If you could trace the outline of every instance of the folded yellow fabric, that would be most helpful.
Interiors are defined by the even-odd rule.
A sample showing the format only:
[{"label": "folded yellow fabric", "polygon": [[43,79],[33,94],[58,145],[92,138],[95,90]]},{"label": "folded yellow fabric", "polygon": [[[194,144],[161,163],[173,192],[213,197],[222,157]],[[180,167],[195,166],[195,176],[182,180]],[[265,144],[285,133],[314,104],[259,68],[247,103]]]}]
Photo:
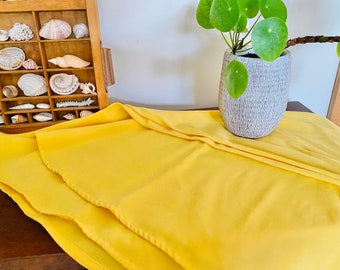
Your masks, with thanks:
[{"label": "folded yellow fabric", "polygon": [[57,125],[35,132],[17,135],[0,135],[0,188],[13,197],[28,215],[42,223],[61,246],[72,256],[89,269],[198,269],[336,269],[340,267],[340,198],[340,129],[322,117],[315,114],[287,112],[277,129],[265,138],[254,140],[235,137],[225,129],[217,111],[189,111],[183,112],[154,110],[118,104],[114,104],[89,117]]}]

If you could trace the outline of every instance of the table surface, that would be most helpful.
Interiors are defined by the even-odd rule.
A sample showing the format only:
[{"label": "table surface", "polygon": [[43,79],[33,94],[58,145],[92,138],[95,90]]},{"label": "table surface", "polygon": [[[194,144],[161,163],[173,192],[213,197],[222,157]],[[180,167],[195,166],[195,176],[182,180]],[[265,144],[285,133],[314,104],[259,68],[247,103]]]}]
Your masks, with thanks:
[{"label": "table surface", "polygon": [[[13,200],[4,193],[0,191],[0,270],[11,269],[11,270],[20,269],[30,270],[31,269],[47,269],[51,270],[58,269],[76,270],[85,268],[81,266],[65,253],[54,241],[44,228],[40,224],[29,218],[25,215]],[[311,112],[309,109],[299,102],[289,102],[286,110],[295,111],[300,111]]]}]

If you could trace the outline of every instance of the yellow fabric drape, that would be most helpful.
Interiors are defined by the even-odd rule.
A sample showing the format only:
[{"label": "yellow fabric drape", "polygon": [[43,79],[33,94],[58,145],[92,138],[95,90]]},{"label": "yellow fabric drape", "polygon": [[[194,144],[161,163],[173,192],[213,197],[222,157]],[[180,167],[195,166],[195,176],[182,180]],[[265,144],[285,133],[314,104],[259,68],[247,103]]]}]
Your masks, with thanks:
[{"label": "yellow fabric drape", "polygon": [[14,199],[27,215],[41,223],[65,251],[89,269],[262,269],[340,269],[340,128],[317,114],[287,112],[276,130],[267,137],[255,140],[240,138],[229,133],[224,127],[217,111],[165,111],[134,107],[116,103],[101,111],[88,117],[56,125],[34,132],[16,135],[0,134],[0,188]]}]

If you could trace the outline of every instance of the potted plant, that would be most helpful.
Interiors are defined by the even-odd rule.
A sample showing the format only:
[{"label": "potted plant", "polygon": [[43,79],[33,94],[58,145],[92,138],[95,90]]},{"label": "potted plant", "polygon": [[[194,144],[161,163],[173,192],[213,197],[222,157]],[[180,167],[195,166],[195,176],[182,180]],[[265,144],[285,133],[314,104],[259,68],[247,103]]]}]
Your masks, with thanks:
[{"label": "potted plant", "polygon": [[[340,37],[310,36],[288,40],[288,28],[286,24],[287,14],[287,8],[282,0],[199,0],[196,12],[196,18],[199,25],[206,29],[216,29],[221,32],[222,37],[228,47],[225,53],[222,69],[219,93],[219,108],[226,127],[236,135],[251,138],[257,138],[265,136],[272,132],[283,116],[288,100],[290,61],[290,55],[287,48],[294,45],[315,42],[339,42]],[[337,47],[337,53],[340,58],[340,42]]]}]

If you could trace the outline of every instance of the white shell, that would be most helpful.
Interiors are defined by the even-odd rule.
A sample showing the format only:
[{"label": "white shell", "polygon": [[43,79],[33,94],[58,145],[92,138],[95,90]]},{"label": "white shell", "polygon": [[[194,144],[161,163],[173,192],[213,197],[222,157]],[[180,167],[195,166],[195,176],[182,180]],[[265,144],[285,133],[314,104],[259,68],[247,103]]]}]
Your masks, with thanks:
[{"label": "white shell", "polygon": [[43,25],[39,32],[39,36],[46,39],[55,40],[60,40],[68,38],[71,35],[72,31],[71,27],[66,21],[58,19],[51,19]]},{"label": "white shell", "polygon": [[21,48],[15,47],[6,47],[8,48],[1,49],[0,52],[0,68],[6,70],[15,70],[20,68],[22,64],[26,57],[24,52]]},{"label": "white shell", "polygon": [[80,83],[80,89],[81,89],[83,94],[96,94],[96,89],[95,85],[89,82],[87,83]]},{"label": "white shell", "polygon": [[58,108],[75,107],[82,107],[89,106],[96,101],[88,97],[88,99],[81,101],[68,101],[56,102],[56,107]]},{"label": "white shell", "polygon": [[8,31],[4,30],[0,30],[0,41],[7,41],[9,39],[9,35]]},{"label": "white shell", "polygon": [[67,120],[71,120],[76,119],[76,116],[72,113],[68,113],[64,115],[63,118]]},{"label": "white shell", "polygon": [[73,74],[59,73],[51,76],[49,83],[51,88],[54,93],[61,95],[67,95],[71,94],[77,90],[79,85],[79,81],[77,77]]},{"label": "white shell", "polygon": [[11,118],[12,125],[13,124],[17,124],[24,123],[28,121],[28,118],[26,116],[19,114],[15,115],[14,114]]},{"label": "white shell", "polygon": [[80,23],[73,26],[73,32],[75,36],[77,39],[87,37],[89,36],[89,31],[87,25],[83,23]]},{"label": "white shell", "polygon": [[28,59],[24,61],[23,60],[22,67],[23,67],[28,70],[32,70],[42,68],[42,66],[37,65],[37,63],[32,59]]},{"label": "white shell", "polygon": [[44,122],[52,120],[52,115],[51,113],[43,112],[41,113],[36,114],[33,116],[33,120],[34,119],[39,122]]},{"label": "white shell", "polygon": [[84,60],[74,55],[63,55],[65,56],[53,58],[48,60],[49,62],[62,68],[72,67],[73,68],[82,68],[90,65],[91,63]]},{"label": "white shell", "polygon": [[34,38],[34,35],[32,31],[29,26],[23,23],[15,23],[8,33],[10,38],[15,41],[26,41],[30,40]]},{"label": "white shell", "polygon": [[35,105],[28,103],[24,104],[22,104],[15,106],[9,108],[9,109],[14,110],[19,110],[34,109],[35,107]]},{"label": "white shell", "polygon": [[50,105],[46,103],[40,103],[36,104],[36,107],[39,109],[49,109],[50,107]]},{"label": "white shell", "polygon": [[2,116],[0,114],[0,124],[4,124],[4,121]]},{"label": "white shell", "polygon": [[19,79],[17,83],[20,88],[24,93],[24,95],[29,96],[38,96],[43,94],[47,92],[47,89],[45,80],[43,76],[36,74],[31,73],[27,73],[27,74],[22,75]]},{"label": "white shell", "polygon": [[82,118],[88,116],[92,114],[93,114],[93,112],[88,110],[82,110],[79,115],[81,119]]},{"label": "white shell", "polygon": [[7,85],[3,87],[2,91],[4,96],[10,98],[16,97],[18,94],[18,90],[16,86],[12,85]]}]

